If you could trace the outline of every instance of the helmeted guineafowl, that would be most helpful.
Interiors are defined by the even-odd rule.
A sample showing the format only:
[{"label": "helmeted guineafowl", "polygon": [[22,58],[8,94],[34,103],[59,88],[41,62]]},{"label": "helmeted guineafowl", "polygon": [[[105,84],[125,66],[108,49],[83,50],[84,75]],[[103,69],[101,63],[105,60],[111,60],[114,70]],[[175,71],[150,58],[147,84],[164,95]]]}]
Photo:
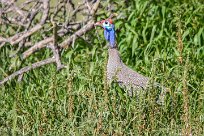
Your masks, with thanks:
[{"label": "helmeted guineafowl", "polygon": [[[118,51],[116,46],[115,39],[115,30],[113,22],[111,19],[107,19],[95,23],[95,26],[101,26],[104,30],[104,35],[105,39],[109,42],[108,45],[109,45],[108,54],[107,73],[107,78],[109,82],[114,80],[114,81],[118,83],[122,86],[126,87],[129,91],[129,95],[131,95],[134,93],[131,91],[139,90],[143,90],[147,89],[150,79],[149,78],[144,76],[129,68],[123,63],[121,59]],[[164,89],[161,90],[165,90],[165,88],[164,87],[159,85],[159,83],[153,83],[153,86],[158,86]]]}]

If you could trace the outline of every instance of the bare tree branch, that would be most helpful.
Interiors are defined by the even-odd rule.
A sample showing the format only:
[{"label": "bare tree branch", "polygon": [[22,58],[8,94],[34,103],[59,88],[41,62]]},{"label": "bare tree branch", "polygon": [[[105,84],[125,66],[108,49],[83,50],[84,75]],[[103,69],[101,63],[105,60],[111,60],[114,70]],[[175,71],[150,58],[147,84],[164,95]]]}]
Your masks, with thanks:
[{"label": "bare tree branch", "polygon": [[58,36],[57,35],[57,28],[56,21],[55,23],[52,19],[53,23],[52,21],[53,27],[53,44],[51,46],[52,52],[53,50],[53,55],[54,55],[57,66],[57,70],[59,70],[63,68],[64,67],[61,62],[60,59],[59,51],[57,41]]},{"label": "bare tree branch", "polygon": [[[74,39],[78,36],[80,36],[84,34],[88,31],[92,29],[94,25],[94,23],[93,18],[92,20],[88,22],[86,26],[85,26],[81,29],[76,32],[62,43],[61,42],[60,47],[63,47],[64,48],[69,46],[73,40]],[[96,0],[98,1],[93,5],[91,12],[91,14],[93,17],[100,3],[100,0]]]},{"label": "bare tree branch", "polygon": [[31,55],[32,53],[39,49],[46,47],[48,44],[48,43],[53,42],[53,38],[51,37],[49,37],[37,43],[22,54],[22,59],[24,59]]},{"label": "bare tree branch", "polygon": [[[92,20],[88,22],[87,25],[82,28],[76,32],[63,42],[58,46],[61,47],[65,48],[67,47],[72,43],[73,39],[79,36],[81,36],[87,32],[88,31],[92,29],[94,25],[94,21]],[[51,38],[50,36],[49,38],[43,40],[33,46],[22,54],[22,59],[24,59],[31,55],[34,52],[38,50],[47,46],[49,44],[47,43],[53,42],[52,36]],[[101,0],[98,0],[93,7],[91,12],[94,14],[95,14],[97,8],[98,8],[100,1]],[[63,29],[62,29],[58,31],[58,35],[60,34]],[[67,33],[63,33],[65,34],[61,34],[60,36],[62,36]]]},{"label": "bare tree branch", "polygon": [[82,28],[76,32],[63,42],[58,46],[65,48],[69,47],[69,46],[75,38],[84,34],[88,31],[92,29],[94,25],[94,20],[93,22],[92,20],[88,22],[87,25]]},{"label": "bare tree branch", "polygon": [[31,70],[42,66],[48,64],[55,62],[55,59],[53,58],[50,58],[43,60],[32,64],[31,66],[27,66],[15,72],[9,76],[0,81],[0,85],[1,85],[17,76],[22,75],[22,74],[27,72]]},{"label": "bare tree branch", "polygon": [[[22,81],[24,73],[41,66],[55,62],[58,70],[64,67],[60,60],[60,54],[59,49],[62,48],[69,47],[70,44],[78,38],[87,39],[81,37],[94,27],[94,16],[100,4],[100,0],[94,0],[94,2],[89,0],[81,0],[81,3],[76,4],[71,0],[59,0],[56,5],[52,6],[51,7],[50,0],[26,0],[20,4],[15,0],[0,0],[2,7],[0,10],[0,24],[5,27],[10,27],[16,32],[9,34],[4,34],[0,36],[0,50],[7,42],[11,45],[15,45],[13,49],[15,49],[11,55],[10,53],[10,57],[17,56],[15,55],[20,54],[21,58],[25,59],[31,55],[35,52],[45,47],[50,48],[53,53],[53,57],[37,62],[35,62],[29,66],[24,67],[10,75],[0,81],[0,85],[18,76],[18,81]],[[80,20],[77,19],[78,14],[85,16]],[[49,30],[54,29],[51,36]],[[42,34],[36,39],[36,34],[37,34]]]},{"label": "bare tree branch", "polygon": [[7,39],[8,38],[0,38],[0,43],[3,42],[8,42],[12,45],[16,44],[23,40],[25,38],[31,35],[42,28],[48,16],[49,10],[49,0],[42,0],[43,4],[43,13],[40,23],[38,24],[34,27],[27,31],[19,33]]}]

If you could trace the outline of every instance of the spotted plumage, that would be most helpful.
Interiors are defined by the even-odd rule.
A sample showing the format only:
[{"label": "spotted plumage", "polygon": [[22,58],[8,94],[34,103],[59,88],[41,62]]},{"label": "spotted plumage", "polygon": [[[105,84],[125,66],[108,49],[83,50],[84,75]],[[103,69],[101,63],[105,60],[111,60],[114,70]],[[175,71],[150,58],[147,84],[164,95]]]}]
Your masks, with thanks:
[{"label": "spotted plumage", "polygon": [[[101,26],[104,30],[104,36],[105,38],[108,42],[109,47],[108,52],[109,58],[108,56],[107,71],[107,78],[109,82],[112,81],[116,81],[120,85],[124,87],[128,88],[130,96],[131,95],[134,93],[131,91],[136,90],[143,90],[147,89],[149,81],[149,78],[144,76],[129,68],[123,63],[121,59],[118,51],[116,47],[115,38],[115,28],[113,23],[111,19],[106,19],[108,20],[103,20],[94,24],[97,26]],[[153,85],[157,86],[160,84],[156,83]]]},{"label": "spotted plumage", "polygon": [[[125,87],[129,90],[129,94],[131,95],[133,94],[132,90],[134,89],[138,90],[142,90],[147,88],[149,80],[149,78],[142,75],[136,72],[129,68],[124,64],[120,58],[120,56],[118,50],[115,48],[109,48],[108,50],[109,58],[108,56],[107,71],[107,77],[108,81],[114,81],[118,82],[121,86]],[[131,88],[133,89],[130,89]]]}]

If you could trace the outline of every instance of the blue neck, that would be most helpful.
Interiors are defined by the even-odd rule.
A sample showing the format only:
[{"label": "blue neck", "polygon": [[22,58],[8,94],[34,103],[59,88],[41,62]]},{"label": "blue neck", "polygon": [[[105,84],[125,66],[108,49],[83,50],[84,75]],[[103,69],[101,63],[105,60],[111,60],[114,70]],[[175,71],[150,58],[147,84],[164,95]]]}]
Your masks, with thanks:
[{"label": "blue neck", "polygon": [[105,39],[109,42],[109,46],[112,48],[115,48],[116,47],[115,42],[115,31],[114,26],[113,24],[111,28],[105,28],[104,31],[104,35]]}]

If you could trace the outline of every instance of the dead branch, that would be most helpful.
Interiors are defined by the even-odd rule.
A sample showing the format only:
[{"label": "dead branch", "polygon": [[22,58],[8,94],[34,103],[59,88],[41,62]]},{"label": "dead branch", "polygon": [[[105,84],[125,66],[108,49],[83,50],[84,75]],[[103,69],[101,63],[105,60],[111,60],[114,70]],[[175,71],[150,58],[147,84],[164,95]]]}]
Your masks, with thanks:
[{"label": "dead branch", "polygon": [[22,54],[22,59],[25,59],[26,58],[36,51],[41,49],[42,48],[46,47],[48,44],[48,43],[53,42],[53,38],[51,37],[49,37],[37,43],[33,46],[31,47],[26,51]]},{"label": "dead branch", "polygon": [[[88,22],[86,26],[85,26],[81,29],[76,32],[62,43],[61,42],[60,47],[63,47],[64,48],[69,46],[74,39],[78,36],[80,36],[84,34],[88,31],[92,29],[94,25],[94,21],[92,20]],[[95,4],[93,6],[91,11],[91,15],[94,16],[97,9],[99,5],[100,1],[101,0],[97,0]]]},{"label": "dead branch", "polygon": [[1,85],[17,76],[21,75],[31,70],[42,66],[48,64],[56,62],[55,61],[55,59],[53,58],[49,58],[44,60],[43,60],[32,64],[31,66],[27,66],[15,72],[9,76],[0,81],[0,85]]},{"label": "dead branch", "polygon": [[[88,1],[90,0],[82,0],[78,5],[70,0],[60,0],[56,2],[58,3],[51,8],[50,0],[26,0],[19,5],[16,0],[0,0],[2,7],[0,10],[0,23],[2,27],[10,27],[16,32],[9,34],[5,34],[0,36],[0,50],[7,43],[15,47],[16,47],[14,53],[9,55],[9,56],[13,57],[17,55],[17,53],[20,54],[21,58],[25,59],[31,55],[35,52],[43,48],[48,47],[53,53],[53,57],[37,62],[35,62],[29,66],[24,67],[5,78],[0,81],[0,85],[18,76],[18,81],[22,81],[24,73],[47,64],[56,63],[57,71],[65,66],[61,63],[59,49],[62,48],[69,47],[70,44],[78,38],[86,39],[80,37],[93,28],[94,24],[94,16],[100,4],[100,0]],[[32,41],[36,34],[42,34],[42,37],[37,40]],[[81,20],[77,20],[77,15],[80,14],[84,16]],[[58,37],[63,37],[62,43],[58,43]],[[52,36],[45,34],[53,29]],[[4,32],[0,32],[3,34]]]},{"label": "dead branch", "polygon": [[[92,29],[94,25],[94,23],[93,18],[92,20],[85,24],[87,24],[87,25],[83,27],[79,30],[77,31],[67,39],[58,46],[60,47],[67,48],[72,42],[75,38],[79,37],[86,33],[88,31]],[[22,59],[25,59],[26,58],[36,51],[47,46],[50,42],[54,42],[53,41],[52,37],[50,37],[36,44],[22,54]],[[100,0],[98,0],[93,7],[91,11],[94,15],[98,6],[99,6]],[[58,31],[58,35],[63,36],[67,33],[68,30],[62,28],[62,29]],[[64,31],[64,33],[61,32]],[[78,25],[80,25],[79,23]],[[71,26],[70,28],[72,28]]]},{"label": "dead branch", "polygon": [[94,25],[94,20],[93,22],[92,20],[88,22],[87,25],[82,28],[76,32],[63,42],[58,46],[65,48],[66,48],[71,44],[73,40],[77,38],[77,37],[82,35],[86,33],[88,31],[92,29]]},{"label": "dead branch", "polygon": [[52,23],[53,25],[53,44],[50,46],[53,52],[54,57],[57,65],[57,70],[59,70],[63,68],[64,67],[61,62],[60,59],[59,51],[57,41],[58,36],[57,35],[57,27],[56,22],[53,21]]},{"label": "dead branch", "polygon": [[24,32],[19,33],[11,37],[6,39],[7,38],[2,38],[3,40],[0,39],[0,43],[3,42],[8,42],[12,45],[16,44],[23,40],[25,38],[26,38],[42,28],[48,16],[49,10],[49,0],[42,0],[43,4],[43,13],[40,23],[35,26],[29,30],[28,30]]}]

